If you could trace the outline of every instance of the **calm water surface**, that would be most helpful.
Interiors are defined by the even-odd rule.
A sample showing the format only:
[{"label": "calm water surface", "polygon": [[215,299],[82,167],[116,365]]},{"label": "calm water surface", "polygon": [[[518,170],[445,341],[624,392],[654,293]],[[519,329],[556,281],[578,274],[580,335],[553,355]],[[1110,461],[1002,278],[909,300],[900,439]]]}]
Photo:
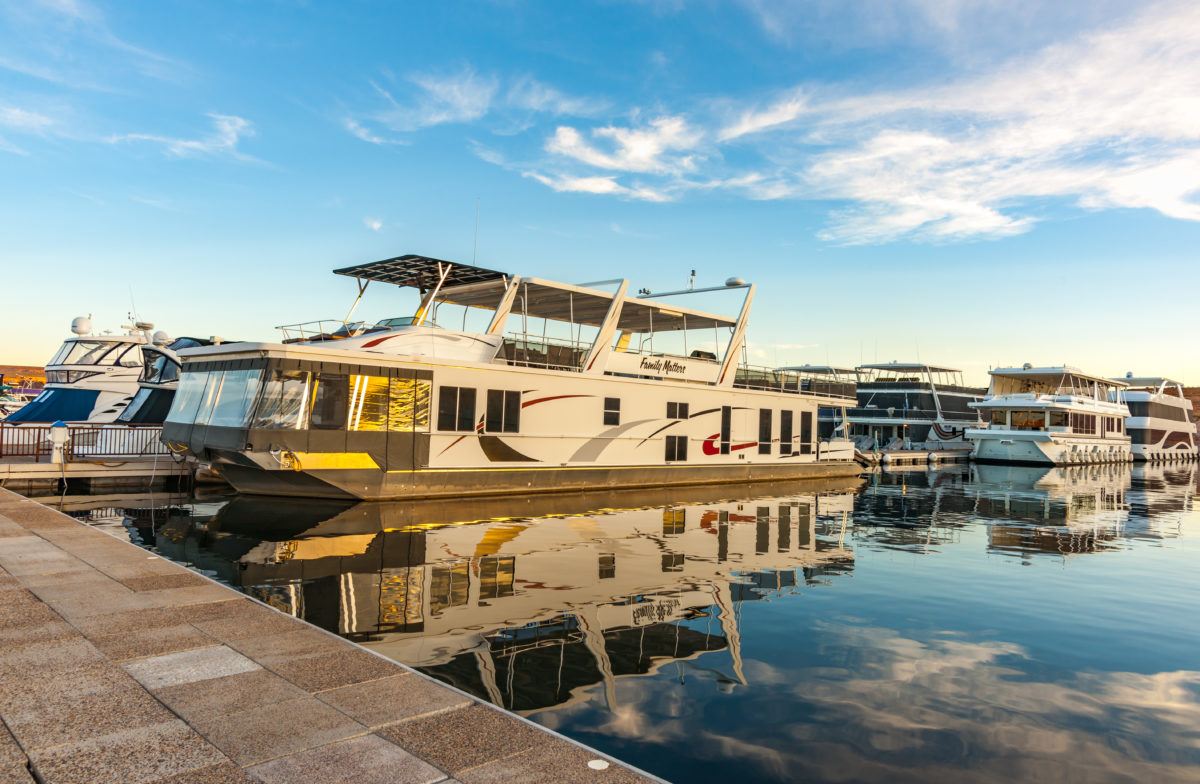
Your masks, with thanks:
[{"label": "calm water surface", "polygon": [[64,497],[64,509],[328,629],[675,782],[786,781],[1200,781],[1200,513],[1193,511],[1196,468],[1085,467],[1053,470],[980,466],[942,471],[880,474],[838,484],[797,484],[482,501],[355,505],[241,498]]}]

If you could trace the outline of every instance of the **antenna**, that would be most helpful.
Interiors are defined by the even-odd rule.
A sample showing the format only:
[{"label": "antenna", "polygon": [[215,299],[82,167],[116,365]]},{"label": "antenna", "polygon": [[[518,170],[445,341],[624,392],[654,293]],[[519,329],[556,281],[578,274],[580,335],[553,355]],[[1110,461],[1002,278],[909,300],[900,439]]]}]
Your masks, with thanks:
[{"label": "antenna", "polygon": [[472,259],[472,265],[476,264],[478,240],[479,220],[479,213],[480,201],[477,196],[476,201],[474,235]]},{"label": "antenna", "polygon": [[696,276],[696,270],[692,268],[688,281],[688,290],[693,290],[695,286]]},{"label": "antenna", "polygon": [[135,322],[138,320],[137,308],[135,302],[132,284],[130,283],[128,286],[131,304],[131,308],[130,321]]}]

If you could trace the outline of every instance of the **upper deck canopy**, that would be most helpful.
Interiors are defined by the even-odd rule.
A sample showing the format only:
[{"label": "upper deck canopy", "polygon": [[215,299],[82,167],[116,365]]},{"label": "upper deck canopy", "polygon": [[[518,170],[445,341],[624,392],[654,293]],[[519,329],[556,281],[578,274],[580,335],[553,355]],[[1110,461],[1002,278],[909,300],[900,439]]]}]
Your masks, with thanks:
[{"label": "upper deck canopy", "polygon": [[1092,375],[1070,366],[1059,367],[1025,367],[997,368],[990,371],[992,377],[1018,380],[1041,386],[1060,385],[1070,386],[1072,381],[1088,383],[1104,386],[1126,387],[1129,383],[1124,379],[1113,379]]},{"label": "upper deck canopy", "polygon": [[423,292],[432,289],[441,278],[443,271],[448,269],[443,287],[453,287],[487,281],[502,281],[509,276],[501,272],[472,265],[466,265],[419,255],[409,254],[392,258],[334,270],[335,274],[349,276],[361,281],[375,281],[416,288]]},{"label": "upper deck canopy", "polygon": [[1170,387],[1183,386],[1181,382],[1165,377],[1135,377],[1131,375],[1124,376],[1126,377],[1111,379],[1111,380],[1124,383],[1131,388],[1144,389],[1156,389],[1163,386]]},{"label": "upper deck canopy", "polygon": [[857,369],[839,367],[827,365],[807,365],[786,366],[775,369],[781,372],[791,372],[803,374],[816,375],[857,376]]},{"label": "upper deck canopy", "polygon": [[959,373],[961,369],[919,363],[889,362],[890,363],[866,364],[858,366],[855,370],[870,370],[885,371],[912,372],[916,371],[921,372],[927,371],[933,373]]},{"label": "upper deck canopy", "polygon": [[[360,281],[377,281],[427,291],[434,289],[445,274],[445,278],[436,297],[438,302],[492,310],[496,309],[514,276],[486,268],[418,255],[409,254],[388,259],[335,270],[335,274],[352,277]],[[611,306],[615,292],[530,277],[520,278],[514,311],[532,317],[600,327]],[[662,332],[736,326],[737,319],[680,306],[626,296],[623,301],[617,329],[631,332]]]}]

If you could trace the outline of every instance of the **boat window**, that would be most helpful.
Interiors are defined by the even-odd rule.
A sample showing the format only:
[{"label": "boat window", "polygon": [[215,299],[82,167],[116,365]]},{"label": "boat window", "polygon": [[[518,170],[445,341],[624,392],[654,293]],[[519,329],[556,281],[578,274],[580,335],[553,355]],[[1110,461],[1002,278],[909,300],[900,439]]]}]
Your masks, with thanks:
[{"label": "boat window", "polygon": [[487,390],[487,405],[485,429],[489,432],[507,432],[514,433],[519,432],[520,406],[520,391]]},{"label": "boat window", "polygon": [[[102,358],[115,348],[121,345],[106,341],[80,340],[70,343],[70,350],[63,356],[58,364],[99,364]],[[60,351],[60,356],[64,352]]]},{"label": "boat window", "polygon": [[390,392],[388,406],[388,430],[400,432],[423,432],[428,430],[431,390],[431,384],[427,381],[399,378],[393,378],[390,382]]},{"label": "boat window", "polygon": [[731,453],[731,431],[732,409],[730,406],[721,406],[721,413],[720,436],[720,454],[727,455]]},{"label": "boat window", "polygon": [[118,365],[124,367],[137,367],[143,364],[141,349],[139,345],[135,344],[126,344],[123,349],[119,346],[107,354],[103,357],[102,364],[107,365]]},{"label": "boat window", "polygon": [[288,371],[274,370],[264,383],[264,387],[253,423],[253,427],[268,429],[303,429],[307,427],[305,403],[307,399],[311,375],[306,371]]},{"label": "boat window", "polygon": [[687,419],[689,415],[689,404],[685,402],[667,402],[667,419]]},{"label": "boat window", "polygon": [[472,432],[475,428],[476,389],[444,386],[439,389],[438,414],[438,430],[447,431]]},{"label": "boat window", "polygon": [[990,414],[990,424],[995,427],[1007,427],[1008,421],[1008,412],[1005,410],[993,409]]},{"label": "boat window", "polygon": [[1070,413],[1070,418],[1071,428],[1074,433],[1096,435],[1096,416],[1089,414]]},{"label": "boat window", "polygon": [[810,411],[802,411],[801,414],[800,438],[801,442],[800,449],[800,454],[808,454],[812,452],[813,430],[813,413]]},{"label": "boat window", "polygon": [[785,410],[780,412],[780,453],[783,455],[789,455],[793,453],[793,412],[789,410]]},{"label": "boat window", "polygon": [[208,376],[208,380],[206,385],[194,420],[196,425],[207,425],[209,421],[215,402],[219,395],[224,375],[223,371],[211,371]]},{"label": "boat window", "polygon": [[313,396],[310,408],[309,425],[311,429],[339,430],[345,427],[347,414],[348,392],[348,377],[342,374],[317,373],[313,383]]},{"label": "boat window", "polygon": [[668,462],[675,461],[687,461],[688,441],[686,436],[667,435],[665,439],[665,458]]},{"label": "boat window", "polygon": [[1127,404],[1130,412],[1130,416],[1137,417],[1151,417],[1176,421],[1187,421],[1186,408],[1156,402],[1134,401]]},{"label": "boat window", "polygon": [[389,379],[385,377],[354,374],[350,376],[350,401],[348,414],[347,429],[351,431],[368,431],[375,432],[387,430],[389,402]]},{"label": "boat window", "polygon": [[1040,430],[1044,429],[1045,423],[1045,415],[1043,411],[1010,411],[1011,423],[1010,428],[1016,430]]},{"label": "boat window", "polygon": [[758,451],[759,454],[771,454],[772,448],[772,432],[773,428],[772,419],[772,411],[769,409],[760,409],[759,416]]},{"label": "boat window", "polygon": [[189,424],[193,422],[210,375],[206,370],[198,372],[188,372],[183,374],[178,388],[165,421]]},{"label": "boat window", "polygon": [[615,426],[620,424],[620,398],[606,397],[604,401],[603,425],[607,426]]},{"label": "boat window", "polygon": [[1057,410],[1050,410],[1048,413],[1048,427],[1068,427],[1068,412]]},{"label": "boat window", "polygon": [[225,371],[224,376],[217,399],[214,405],[209,425],[219,427],[245,427],[252,407],[260,387],[261,369],[242,369]]}]

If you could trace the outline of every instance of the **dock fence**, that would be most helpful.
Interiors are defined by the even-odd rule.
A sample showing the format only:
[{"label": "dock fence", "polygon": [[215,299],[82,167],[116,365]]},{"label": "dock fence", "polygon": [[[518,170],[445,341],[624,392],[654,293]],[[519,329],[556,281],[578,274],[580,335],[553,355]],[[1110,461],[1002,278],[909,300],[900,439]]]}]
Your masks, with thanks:
[{"label": "dock fence", "polygon": [[[114,457],[143,457],[170,454],[161,440],[161,425],[94,425],[68,425],[70,434],[64,457],[69,461]],[[50,426],[8,425],[0,422],[0,457],[32,457],[35,462],[50,461],[53,450]]]}]

